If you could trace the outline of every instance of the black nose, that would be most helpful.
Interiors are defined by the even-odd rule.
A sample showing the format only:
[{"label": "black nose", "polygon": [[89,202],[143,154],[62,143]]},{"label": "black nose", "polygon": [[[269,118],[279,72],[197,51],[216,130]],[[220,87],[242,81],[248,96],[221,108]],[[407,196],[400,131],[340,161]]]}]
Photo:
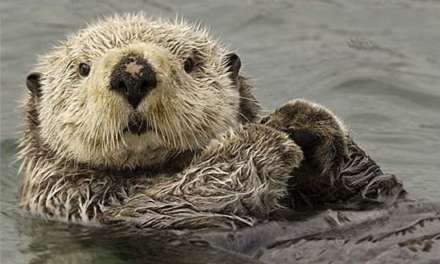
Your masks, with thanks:
[{"label": "black nose", "polygon": [[133,108],[136,108],[140,104],[142,100],[152,89],[156,87],[157,83],[156,75],[151,65],[143,57],[136,55],[127,55],[121,59],[121,60],[114,68],[110,78],[110,88],[119,93],[126,98]]}]

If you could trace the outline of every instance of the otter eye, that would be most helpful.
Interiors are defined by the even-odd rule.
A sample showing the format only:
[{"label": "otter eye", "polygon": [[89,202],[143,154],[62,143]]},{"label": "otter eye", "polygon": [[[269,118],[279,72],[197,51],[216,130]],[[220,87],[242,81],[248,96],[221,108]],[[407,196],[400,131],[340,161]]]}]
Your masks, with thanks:
[{"label": "otter eye", "polygon": [[79,66],[79,71],[80,75],[84,77],[88,76],[88,75],[90,71],[90,66],[88,64],[84,63],[80,63]]},{"label": "otter eye", "polygon": [[194,62],[192,58],[187,58],[184,63],[184,69],[186,73],[188,73],[192,72],[192,71],[194,67]]}]

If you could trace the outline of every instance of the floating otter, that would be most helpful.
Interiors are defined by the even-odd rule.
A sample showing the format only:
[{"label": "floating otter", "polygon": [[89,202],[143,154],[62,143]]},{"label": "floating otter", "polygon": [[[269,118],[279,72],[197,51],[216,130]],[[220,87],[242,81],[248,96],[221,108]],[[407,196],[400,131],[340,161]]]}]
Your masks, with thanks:
[{"label": "floating otter", "polygon": [[150,20],[140,14],[108,18],[79,31],[41,58],[34,72],[27,77],[29,93],[26,103],[26,128],[21,143],[22,172],[24,177],[19,204],[33,213],[52,219],[93,224],[127,221],[142,227],[169,228],[231,227],[252,224],[268,218],[279,209],[292,205],[291,198],[305,190],[323,191],[335,184],[343,161],[347,156],[349,137],[341,122],[327,109],[303,100],[292,101],[259,122],[259,106],[251,92],[251,87],[246,78],[240,73],[241,63],[238,56],[210,37],[204,29],[186,24]]}]

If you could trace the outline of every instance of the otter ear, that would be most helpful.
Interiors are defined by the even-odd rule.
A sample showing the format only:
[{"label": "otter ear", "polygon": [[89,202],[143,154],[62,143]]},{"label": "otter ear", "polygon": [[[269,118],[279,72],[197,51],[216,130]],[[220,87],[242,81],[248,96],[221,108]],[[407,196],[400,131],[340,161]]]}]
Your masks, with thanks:
[{"label": "otter ear", "polygon": [[33,72],[28,75],[26,81],[26,85],[29,91],[31,91],[32,95],[39,97],[41,96],[41,84],[40,82],[41,74],[37,72]]},{"label": "otter ear", "polygon": [[234,81],[237,80],[238,75],[241,67],[241,61],[238,55],[234,53],[229,53],[231,54],[227,54],[225,58],[226,64],[227,69],[228,67],[228,72],[231,72],[231,77]]}]

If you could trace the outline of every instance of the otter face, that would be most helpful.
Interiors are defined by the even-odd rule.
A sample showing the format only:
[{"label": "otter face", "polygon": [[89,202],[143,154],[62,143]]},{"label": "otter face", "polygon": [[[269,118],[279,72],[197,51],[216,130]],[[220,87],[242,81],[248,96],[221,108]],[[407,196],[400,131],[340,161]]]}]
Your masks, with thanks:
[{"label": "otter face", "polygon": [[47,55],[41,58],[35,74],[29,75],[27,85],[38,102],[39,138],[57,154],[67,159],[98,166],[123,167],[131,168],[159,163],[170,153],[199,149],[223,132],[238,125],[240,121],[240,92],[237,86],[240,61],[236,55],[230,53],[207,35],[205,31],[186,24],[150,20],[141,15],[109,18],[90,26],[71,36]]}]

